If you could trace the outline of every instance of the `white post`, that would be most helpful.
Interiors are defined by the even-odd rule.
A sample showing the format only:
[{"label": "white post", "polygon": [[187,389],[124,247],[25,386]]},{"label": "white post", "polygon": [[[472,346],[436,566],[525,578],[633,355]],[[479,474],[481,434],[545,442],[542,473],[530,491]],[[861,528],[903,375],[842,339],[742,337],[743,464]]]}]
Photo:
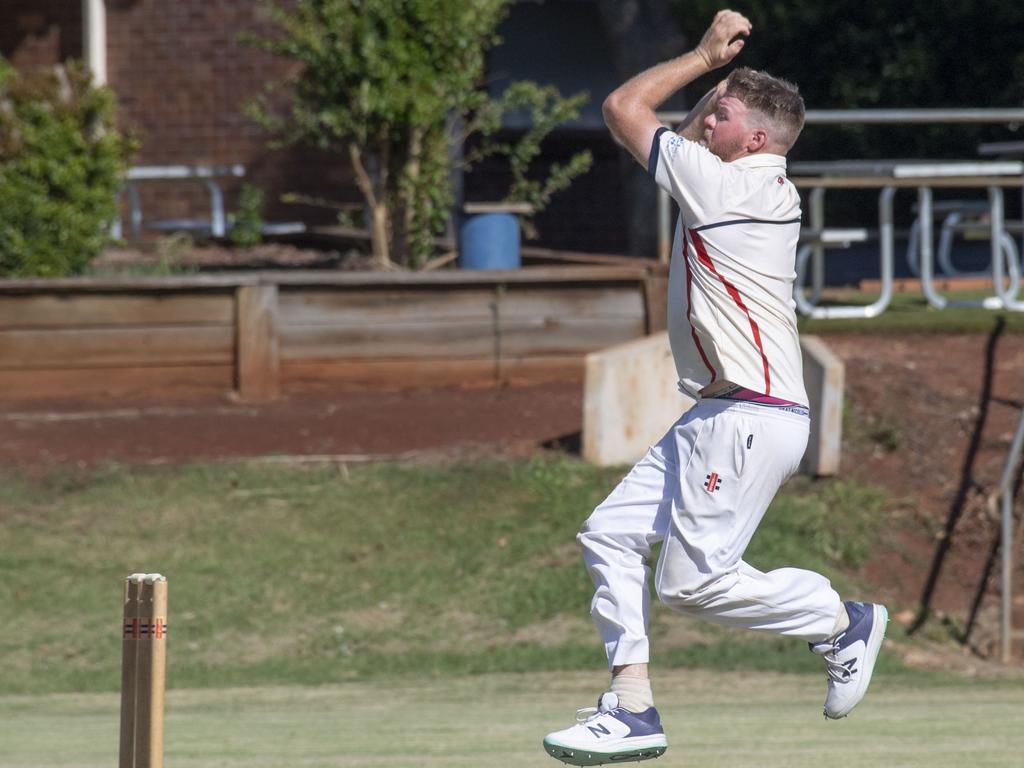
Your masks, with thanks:
[{"label": "white post", "polygon": [[1011,656],[1013,635],[1012,620],[1012,580],[1015,554],[1013,548],[1014,538],[1013,533],[1014,477],[1024,446],[1024,416],[1022,416],[1012,440],[999,487],[1001,498],[1001,605],[1000,609],[1001,627],[1001,651],[1000,655],[1002,663],[1009,663]]},{"label": "white post", "polygon": [[83,16],[83,27],[84,57],[88,70],[92,75],[93,85],[100,86],[107,84],[107,62],[106,23],[105,0],[82,0]]}]

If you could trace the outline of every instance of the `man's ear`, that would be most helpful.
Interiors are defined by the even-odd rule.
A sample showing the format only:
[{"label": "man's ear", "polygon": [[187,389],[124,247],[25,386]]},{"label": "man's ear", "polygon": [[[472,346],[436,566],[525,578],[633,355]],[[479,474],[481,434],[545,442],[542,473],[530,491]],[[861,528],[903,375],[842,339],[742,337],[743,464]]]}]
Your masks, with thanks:
[{"label": "man's ear", "polygon": [[749,153],[755,153],[764,149],[768,142],[767,132],[761,128],[757,128],[752,131],[747,143],[746,148]]}]

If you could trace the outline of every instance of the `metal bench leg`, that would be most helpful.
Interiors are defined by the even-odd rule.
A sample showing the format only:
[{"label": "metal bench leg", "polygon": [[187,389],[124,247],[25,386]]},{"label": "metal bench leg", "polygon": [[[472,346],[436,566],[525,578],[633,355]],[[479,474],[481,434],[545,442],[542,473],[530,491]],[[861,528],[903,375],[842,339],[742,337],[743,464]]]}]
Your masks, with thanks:
[{"label": "metal bench leg", "polygon": [[959,224],[962,217],[960,212],[952,212],[944,220],[941,229],[939,245],[937,255],[939,265],[943,273],[949,276],[956,276],[964,274],[952,264],[951,256],[955,226]]},{"label": "metal bench leg", "polygon": [[808,301],[804,293],[804,285],[807,275],[807,262],[814,246],[806,243],[797,250],[795,267],[796,271],[796,278],[794,282],[793,297],[799,312],[805,315],[812,315],[815,309],[816,300]]},{"label": "metal bench leg", "polygon": [[223,203],[223,197],[218,184],[211,179],[204,179],[204,182],[209,192],[211,200],[211,234],[215,237],[224,237],[226,230],[225,217]]},{"label": "metal bench leg", "polygon": [[915,218],[910,227],[906,255],[906,259],[910,273],[915,277],[920,277],[920,265],[918,255],[921,225],[919,218]]},{"label": "metal bench leg", "polygon": [[130,206],[130,225],[133,240],[138,241],[141,237],[141,233],[143,217],[141,209],[141,202],[138,190],[134,185],[129,183],[127,186]]},{"label": "metal bench leg", "polygon": [[812,244],[806,244],[797,251],[796,265],[797,277],[794,283],[793,298],[801,313],[817,319],[865,318],[875,317],[885,311],[892,299],[894,278],[894,244],[893,199],[896,189],[892,187],[885,187],[879,195],[880,266],[881,290],[879,298],[868,306],[852,305],[822,307],[814,306],[804,295],[803,283],[806,278],[807,263],[812,251]]},{"label": "metal bench leg", "polygon": [[[1013,283],[1013,288],[1006,287],[1002,259],[1003,254],[1004,218],[1004,206],[1003,191],[1000,187],[990,186],[988,190],[991,213],[991,230],[992,268],[993,282],[996,294],[995,300],[998,304],[998,308],[1005,308],[1014,311],[1024,311],[1024,302],[1014,300],[1019,289],[1020,275],[1019,267],[1015,271],[1011,266],[1007,271]],[[1016,258],[1011,258],[1010,263],[1016,264]]]},{"label": "metal bench leg", "polygon": [[933,284],[934,270],[934,258],[932,238],[932,190],[928,187],[918,187],[918,220],[921,226],[920,252],[921,260],[921,280],[922,290],[929,304],[939,309],[945,308],[947,300],[936,292]]},{"label": "metal bench leg", "polygon": [[1006,296],[1014,301],[1019,293],[1021,280],[1021,268],[1019,254],[1015,241],[1011,235],[1004,231],[1000,239],[1003,253],[1006,259],[1007,275],[1007,287]]},{"label": "metal bench leg", "polygon": [[123,226],[120,214],[121,205],[123,194],[127,193],[129,204],[129,218],[131,235],[133,240],[139,240],[141,233],[142,216],[140,199],[138,191],[131,182],[126,182],[117,193],[117,201],[118,215],[112,223],[110,233],[112,238],[119,240],[123,238]]},{"label": "metal bench leg", "polygon": [[122,203],[122,189],[117,190],[116,199],[115,197],[117,214],[111,224],[109,233],[111,238],[115,240],[121,240],[123,233],[121,216],[120,212]]},{"label": "metal bench leg", "polygon": [[[812,263],[811,274],[812,291],[810,303],[815,305],[819,302],[824,289],[824,245],[820,243],[811,244]],[[819,187],[812,190],[809,197],[809,205],[810,209],[809,216],[812,229],[820,231],[824,228],[824,206],[825,188]]]}]

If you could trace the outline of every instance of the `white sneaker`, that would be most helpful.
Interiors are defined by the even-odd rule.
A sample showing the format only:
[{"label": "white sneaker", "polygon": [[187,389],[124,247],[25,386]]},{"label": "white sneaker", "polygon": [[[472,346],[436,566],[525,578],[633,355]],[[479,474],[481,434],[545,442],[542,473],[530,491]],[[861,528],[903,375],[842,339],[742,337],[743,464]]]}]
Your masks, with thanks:
[{"label": "white sneaker", "polygon": [[633,713],[619,707],[617,695],[608,691],[600,697],[597,707],[577,710],[577,724],[567,729],[551,733],[542,741],[546,750],[552,757],[571,765],[586,766],[651,759],[661,756],[668,747],[657,710],[653,706],[641,713]]},{"label": "white sneaker", "polygon": [[812,651],[822,656],[825,662],[829,680],[824,712],[826,718],[839,719],[847,716],[863,698],[869,685],[876,660],[881,647],[888,618],[887,609],[882,605],[849,601],[844,604],[851,621],[847,629],[833,638],[816,643],[809,644]]}]

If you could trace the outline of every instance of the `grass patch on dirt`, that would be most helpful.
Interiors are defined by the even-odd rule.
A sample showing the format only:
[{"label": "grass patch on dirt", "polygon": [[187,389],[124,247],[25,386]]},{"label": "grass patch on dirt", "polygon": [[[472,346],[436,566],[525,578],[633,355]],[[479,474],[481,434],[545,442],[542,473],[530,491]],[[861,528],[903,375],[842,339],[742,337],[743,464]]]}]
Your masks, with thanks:
[{"label": "grass patch on dirt", "polygon": [[[1024,313],[1004,310],[990,310],[979,308],[948,307],[941,310],[931,307],[920,292],[895,293],[891,303],[881,315],[873,318],[841,319],[813,319],[798,315],[798,326],[801,334],[854,333],[876,334],[895,333],[948,333],[967,334],[992,332],[998,319],[1002,317],[1005,323],[1004,333],[1024,333]],[[879,297],[856,291],[831,289],[826,292],[820,306],[839,305],[869,305]],[[941,294],[951,301],[977,300],[989,296],[992,292],[959,291]]]},{"label": "grass patch on dirt", "polygon": [[[94,470],[57,470],[33,479],[0,475],[0,655],[5,661],[0,692],[114,691],[119,684],[121,582],[132,571],[160,571],[170,578],[169,682],[175,687],[333,682],[394,676],[604,667],[603,653],[587,613],[592,590],[573,538],[581,522],[618,481],[623,469],[599,469],[559,454],[524,461],[310,468],[259,465],[143,468],[112,466]],[[851,577],[884,527],[885,496],[877,489],[848,482],[800,479],[786,485],[755,537],[747,558],[761,569],[793,564],[826,572],[843,593],[861,586]],[[660,665],[818,671],[818,660],[792,642],[722,629],[674,615],[657,605],[651,626]]]}]

